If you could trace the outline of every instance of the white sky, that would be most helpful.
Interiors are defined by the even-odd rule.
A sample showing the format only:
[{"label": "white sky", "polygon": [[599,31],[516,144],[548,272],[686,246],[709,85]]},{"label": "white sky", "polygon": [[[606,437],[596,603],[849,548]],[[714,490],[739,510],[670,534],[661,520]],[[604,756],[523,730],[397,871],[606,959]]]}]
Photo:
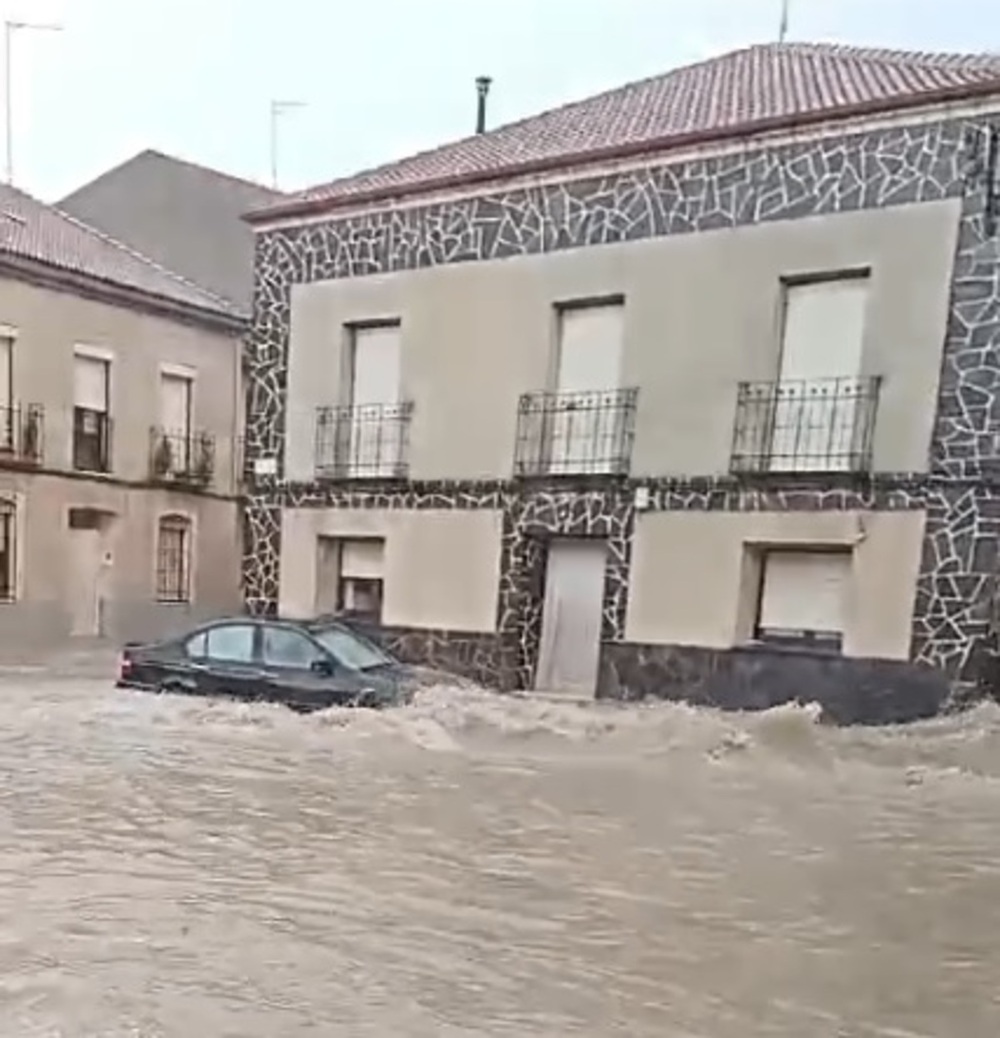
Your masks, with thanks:
[{"label": "white sky", "polygon": [[[782,0],[0,0],[6,18],[62,23],[59,33],[21,31],[13,35],[14,183],[50,201],[147,146],[256,179],[269,179],[269,104],[272,97],[306,101],[308,106],[283,117],[279,166],[283,188],[306,186],[466,134],[474,129],[476,74],[494,76],[488,119],[495,125],[700,58],[776,37]],[[1000,0],[792,0],[791,38],[934,50],[1000,51]]]}]

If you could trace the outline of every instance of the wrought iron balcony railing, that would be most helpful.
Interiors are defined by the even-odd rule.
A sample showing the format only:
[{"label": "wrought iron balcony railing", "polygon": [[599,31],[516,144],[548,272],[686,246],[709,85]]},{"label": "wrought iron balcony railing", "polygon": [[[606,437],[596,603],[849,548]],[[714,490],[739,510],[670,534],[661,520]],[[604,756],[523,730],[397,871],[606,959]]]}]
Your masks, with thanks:
[{"label": "wrought iron balcony railing", "polygon": [[638,390],[634,388],[600,391],[564,392],[539,391],[523,394],[519,400],[515,455],[515,474],[520,477],[586,475],[596,474],[623,475],[628,473],[631,461]]},{"label": "wrought iron balcony railing", "polygon": [[40,465],[43,458],[44,424],[44,410],[41,404],[31,404],[23,406],[0,407],[0,464]]},{"label": "wrought iron balcony railing", "polygon": [[153,426],[150,431],[150,479],[156,482],[168,482],[201,487],[206,487],[211,483],[215,472],[215,441],[212,434],[202,431],[188,433],[176,432]]},{"label": "wrought iron balcony railing", "polygon": [[409,470],[409,435],[413,409],[412,401],[395,403],[320,407],[317,412],[315,435],[315,472],[318,479],[405,479]]},{"label": "wrought iron balcony railing", "polygon": [[110,416],[105,412],[83,407],[75,407],[73,412],[72,451],[73,468],[81,471],[106,473],[111,471],[111,444],[112,422]]},{"label": "wrought iron balcony railing", "polygon": [[876,376],[786,381],[739,383],[730,469],[734,472],[865,472],[871,469],[873,440],[881,379]]}]

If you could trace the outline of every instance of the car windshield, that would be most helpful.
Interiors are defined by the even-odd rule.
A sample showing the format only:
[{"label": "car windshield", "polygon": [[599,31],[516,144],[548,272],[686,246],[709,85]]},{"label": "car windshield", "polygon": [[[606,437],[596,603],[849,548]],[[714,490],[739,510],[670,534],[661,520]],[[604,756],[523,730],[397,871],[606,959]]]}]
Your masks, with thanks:
[{"label": "car windshield", "polygon": [[392,659],[377,646],[344,628],[332,626],[314,629],[311,633],[321,644],[345,666],[358,670],[365,670],[391,663]]}]

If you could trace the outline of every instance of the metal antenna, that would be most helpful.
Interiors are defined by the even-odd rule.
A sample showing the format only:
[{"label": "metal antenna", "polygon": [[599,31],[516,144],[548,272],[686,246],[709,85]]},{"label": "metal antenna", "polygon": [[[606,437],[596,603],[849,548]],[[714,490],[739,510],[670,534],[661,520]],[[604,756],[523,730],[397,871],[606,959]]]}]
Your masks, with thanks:
[{"label": "metal antenna", "polygon": [[306,102],[291,100],[272,100],[270,107],[270,150],[272,187],[278,190],[278,122],[281,115],[290,110],[305,107]]},{"label": "metal antenna", "polygon": [[782,0],[781,19],[779,30],[778,42],[782,43],[786,42],[789,26],[790,0]]},{"label": "metal antenna", "polygon": [[63,26],[56,24],[32,23],[21,21],[7,20],[4,25],[5,95],[6,146],[5,167],[5,178],[8,185],[13,183],[13,150],[12,39],[15,32],[19,30],[50,31],[61,31]]}]

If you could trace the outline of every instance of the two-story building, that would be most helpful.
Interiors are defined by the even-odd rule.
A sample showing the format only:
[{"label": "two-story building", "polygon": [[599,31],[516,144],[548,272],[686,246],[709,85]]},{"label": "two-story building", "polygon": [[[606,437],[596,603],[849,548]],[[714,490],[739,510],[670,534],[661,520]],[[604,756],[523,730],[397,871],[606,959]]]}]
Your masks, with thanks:
[{"label": "two-story building", "polygon": [[60,642],[69,635],[144,639],[201,618],[241,608],[239,583],[240,533],[236,447],[243,412],[240,340],[246,323],[235,307],[101,233],[11,187],[0,187],[0,647]]},{"label": "two-story building", "polygon": [[250,608],[304,615],[339,607],[377,612],[399,652],[461,669],[501,687],[569,688],[627,697],[650,694],[743,708],[816,698],[841,720],[904,718],[935,711],[947,691],[983,680],[994,657],[1000,454],[1000,60],[793,44],[751,47],[313,189],[257,212],[256,297],[248,351],[248,445],[253,469],[244,578]]}]

